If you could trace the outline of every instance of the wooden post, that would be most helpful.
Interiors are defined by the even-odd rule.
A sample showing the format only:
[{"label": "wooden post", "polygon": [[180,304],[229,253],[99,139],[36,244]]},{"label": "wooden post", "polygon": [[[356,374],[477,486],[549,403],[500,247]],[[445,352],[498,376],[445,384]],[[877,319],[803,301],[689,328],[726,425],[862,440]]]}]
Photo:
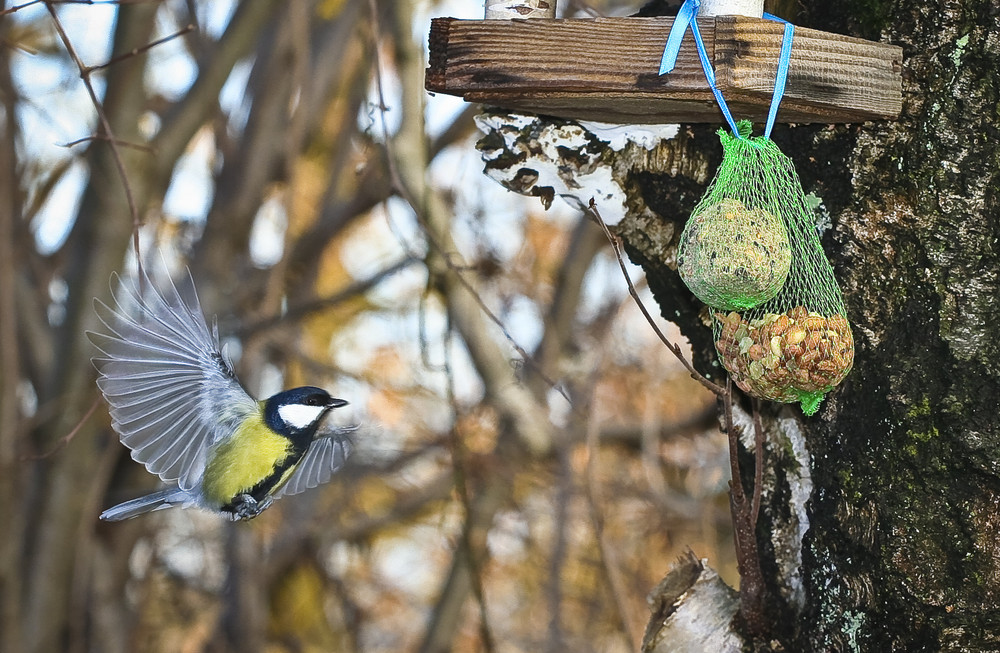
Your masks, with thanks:
[{"label": "wooden post", "polygon": [[485,19],[541,18],[555,18],[556,0],[485,0]]}]

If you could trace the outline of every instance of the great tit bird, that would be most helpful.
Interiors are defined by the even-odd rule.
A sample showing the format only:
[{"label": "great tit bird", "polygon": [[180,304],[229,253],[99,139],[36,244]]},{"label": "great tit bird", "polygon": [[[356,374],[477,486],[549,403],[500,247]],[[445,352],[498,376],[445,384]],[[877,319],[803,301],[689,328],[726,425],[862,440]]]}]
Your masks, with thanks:
[{"label": "great tit bird", "polygon": [[349,403],[311,385],[287,390],[260,401],[254,400],[237,380],[231,362],[222,352],[216,325],[210,330],[204,318],[190,272],[179,286],[169,283],[162,292],[155,289],[148,277],[143,277],[145,292],[112,277],[119,289],[115,299],[117,310],[95,299],[95,309],[109,333],[88,332],[88,337],[103,354],[92,359],[99,372],[98,385],[109,405],[113,427],[136,460],[173,487],[116,505],[100,514],[101,520],[118,521],[171,506],[198,507],[221,513],[233,520],[252,519],[279,497],[299,493],[328,481],[343,465],[351,451],[350,428],[332,428],[321,425],[328,413]]}]

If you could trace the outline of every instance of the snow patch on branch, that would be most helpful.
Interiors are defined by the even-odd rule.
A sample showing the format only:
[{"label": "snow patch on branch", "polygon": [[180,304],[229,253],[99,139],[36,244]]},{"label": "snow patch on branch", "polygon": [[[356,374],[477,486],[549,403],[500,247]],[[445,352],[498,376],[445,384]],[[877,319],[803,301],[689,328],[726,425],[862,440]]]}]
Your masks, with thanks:
[{"label": "snow patch on branch", "polygon": [[629,146],[651,150],[662,140],[677,135],[678,125],[624,126],[593,122],[578,122],[500,112],[479,114],[474,120],[485,136],[477,145],[486,164],[485,174],[510,190],[522,194],[540,197],[546,209],[557,195],[579,210],[586,210],[593,198],[604,221],[610,225],[617,225],[628,212],[623,181],[615,175],[609,156]]},{"label": "snow patch on branch", "polygon": [[646,150],[651,150],[657,146],[660,141],[674,138],[679,131],[679,125],[673,124],[624,125],[591,121],[579,121],[580,125],[600,140],[607,143],[612,150],[619,151],[624,149],[630,142]]}]

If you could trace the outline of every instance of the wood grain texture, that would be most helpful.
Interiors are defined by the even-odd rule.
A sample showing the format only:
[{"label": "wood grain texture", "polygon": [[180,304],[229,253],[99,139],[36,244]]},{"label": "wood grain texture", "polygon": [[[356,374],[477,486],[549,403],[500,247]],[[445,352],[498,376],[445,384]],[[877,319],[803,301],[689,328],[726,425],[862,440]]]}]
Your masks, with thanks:
[{"label": "wood grain texture", "polygon": [[[795,28],[785,98],[789,102],[845,111],[862,118],[866,116],[896,118],[901,108],[901,48],[805,28]],[[715,33],[717,44],[715,55],[717,83],[724,93],[730,89],[742,95],[756,95],[762,102],[769,103],[777,70],[784,28],[782,23],[734,16],[716,18]]]},{"label": "wood grain texture", "polygon": [[[425,83],[427,90],[461,96],[470,101],[569,118],[633,123],[692,122],[719,122],[723,119],[705,79],[692,39],[684,39],[674,71],[661,77],[658,72],[663,46],[674,20],[670,18],[615,18],[547,20],[471,21],[441,18],[432,20],[429,63]],[[853,122],[897,116],[901,105],[901,48],[797,27],[788,82],[779,120],[785,122]],[[714,63],[717,82],[736,117],[762,120],[766,115],[774,81],[783,28],[778,22],[741,17],[699,19],[708,55]]]}]

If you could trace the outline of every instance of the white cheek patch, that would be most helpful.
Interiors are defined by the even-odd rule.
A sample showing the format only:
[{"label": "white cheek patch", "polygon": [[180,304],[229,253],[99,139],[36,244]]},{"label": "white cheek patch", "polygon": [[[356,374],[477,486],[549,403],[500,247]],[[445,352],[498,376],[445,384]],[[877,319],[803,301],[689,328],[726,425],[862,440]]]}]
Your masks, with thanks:
[{"label": "white cheek patch", "polygon": [[296,429],[303,429],[313,424],[318,417],[327,409],[323,406],[313,406],[298,404],[281,405],[278,409],[278,415],[286,424]]}]

